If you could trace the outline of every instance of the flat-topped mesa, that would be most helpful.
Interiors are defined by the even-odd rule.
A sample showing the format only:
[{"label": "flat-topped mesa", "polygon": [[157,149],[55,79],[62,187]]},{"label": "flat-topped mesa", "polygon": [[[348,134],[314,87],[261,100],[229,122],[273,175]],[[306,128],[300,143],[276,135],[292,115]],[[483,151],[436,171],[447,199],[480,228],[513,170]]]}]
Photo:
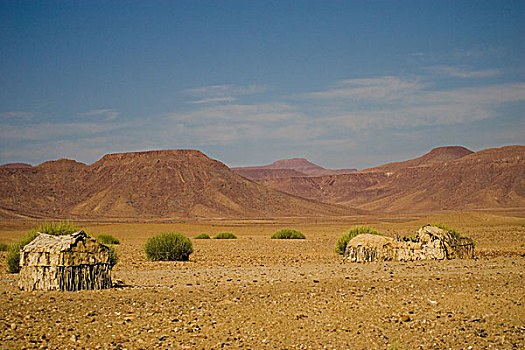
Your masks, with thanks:
[{"label": "flat-topped mesa", "polygon": [[113,160],[138,159],[149,158],[179,157],[183,158],[194,157],[207,159],[211,159],[198,150],[184,149],[173,149],[169,150],[154,150],[148,151],[128,152],[107,154],[102,157],[97,163],[102,161]]},{"label": "flat-topped mesa", "polygon": [[0,164],[0,169],[25,169],[34,167],[30,164],[24,163],[9,163],[1,165]]},{"label": "flat-topped mesa", "polygon": [[166,150],[155,150],[145,151],[129,152],[113,153],[107,154],[102,158],[111,158],[115,157],[116,158],[121,159],[125,157],[144,156],[152,156],[175,155],[196,155],[208,158],[208,157],[198,150],[190,149],[170,149]]},{"label": "flat-topped mesa", "polygon": [[86,167],[86,164],[79,162],[75,160],[64,158],[59,158],[61,159],[51,161],[47,161],[38,165],[37,168],[41,168],[39,169],[46,168],[79,168]]},{"label": "flat-topped mesa", "polygon": [[189,165],[194,165],[198,167],[201,164],[213,164],[220,167],[227,168],[223,163],[210,158],[198,150],[184,149],[176,149],[172,150],[158,150],[134,152],[118,153],[104,155],[100,160],[90,165],[91,168],[97,168],[103,165],[113,164],[121,166],[121,165],[134,164],[149,164],[162,162],[163,164],[172,163],[185,163]]},{"label": "flat-topped mesa", "polygon": [[344,261],[359,262],[388,261],[440,260],[458,258],[473,258],[474,254],[474,244],[472,240],[468,238],[459,236],[453,232],[435,226],[427,225],[418,230],[414,240],[400,240],[389,237],[379,235],[365,234],[358,235],[348,242],[343,259]]}]

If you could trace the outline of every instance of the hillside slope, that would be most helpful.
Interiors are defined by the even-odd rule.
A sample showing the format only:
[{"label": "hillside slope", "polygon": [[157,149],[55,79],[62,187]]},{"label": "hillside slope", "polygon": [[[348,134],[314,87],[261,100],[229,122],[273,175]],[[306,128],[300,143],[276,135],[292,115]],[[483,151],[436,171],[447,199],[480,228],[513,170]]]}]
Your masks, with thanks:
[{"label": "hillside slope", "polygon": [[242,176],[255,181],[266,179],[305,176],[318,176],[342,174],[352,173],[358,170],[354,169],[339,169],[335,170],[331,169],[326,169],[303,158],[282,159],[268,165],[260,166],[240,167],[232,168],[232,170],[238,173]]},{"label": "hillside slope", "polygon": [[399,162],[395,162],[368,169],[362,170],[362,172],[392,172],[406,168],[422,166],[426,166],[437,163],[448,162],[456,160],[471,154],[474,152],[462,146],[447,146],[445,147],[440,147],[432,149],[431,151],[424,155],[415,159]]},{"label": "hillside slope", "polygon": [[300,216],[327,215],[354,215],[356,210],[318,203],[278,192],[243,178],[218,161],[213,160],[198,151],[186,150],[173,150],[114,154],[107,155],[92,165],[87,165],[70,160],[58,160],[27,169],[0,169],[0,208],[3,214],[20,215],[34,217],[121,218],[235,217]]},{"label": "hillside slope", "polygon": [[452,160],[450,156],[443,156],[443,150],[433,151],[422,157],[411,161],[390,164],[346,175],[313,177],[298,177],[275,180],[265,180],[260,182],[277,190],[315,200],[352,206],[372,211],[389,212],[423,212],[445,210],[459,210],[485,208],[525,207],[525,146],[510,146],[502,148],[490,149],[474,153],[459,152],[459,156]]}]

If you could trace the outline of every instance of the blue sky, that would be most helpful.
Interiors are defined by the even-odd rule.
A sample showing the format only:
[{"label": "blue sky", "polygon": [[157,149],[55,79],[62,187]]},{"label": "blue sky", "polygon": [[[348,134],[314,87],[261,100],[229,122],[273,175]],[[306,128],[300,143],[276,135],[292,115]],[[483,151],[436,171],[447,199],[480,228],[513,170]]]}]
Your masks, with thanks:
[{"label": "blue sky", "polygon": [[283,158],[304,157],[327,168],[362,168],[415,157],[441,145],[462,145],[475,151],[491,147],[525,143],[525,1],[185,1],[0,1],[0,163],[23,162],[34,164],[63,157],[91,163],[108,153],[160,149],[192,148],[232,166],[264,164]]}]

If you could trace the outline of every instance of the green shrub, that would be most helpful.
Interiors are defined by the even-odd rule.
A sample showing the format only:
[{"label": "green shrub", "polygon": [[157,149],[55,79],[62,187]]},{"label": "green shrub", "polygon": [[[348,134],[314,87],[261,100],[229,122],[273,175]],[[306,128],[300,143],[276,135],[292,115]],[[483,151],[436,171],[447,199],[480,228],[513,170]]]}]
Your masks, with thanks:
[{"label": "green shrub", "polygon": [[44,233],[57,236],[71,234],[80,231],[80,228],[68,221],[64,222],[45,222],[33,229],[16,243],[9,247],[6,259],[7,266],[10,273],[18,273],[20,270],[20,251],[23,247],[31,242],[38,236],[38,232]]},{"label": "green shrub", "polygon": [[282,230],[275,232],[271,237],[271,239],[304,239],[306,238],[304,234],[299,231],[292,229],[282,229]]},{"label": "green shrub", "polygon": [[97,241],[103,244],[120,244],[120,241],[115,237],[111,235],[107,234],[99,234],[96,238]]},{"label": "green shrub", "polygon": [[118,255],[115,247],[113,246],[109,246],[109,263],[112,267],[118,263]]},{"label": "green shrub", "polygon": [[187,261],[190,255],[193,251],[192,243],[190,239],[180,234],[174,233],[162,233],[150,238],[145,245],[144,248],[148,259],[154,261]]},{"label": "green shrub", "polygon": [[38,233],[36,232],[44,233],[57,236],[64,235],[68,235],[80,231],[81,229],[73,223],[69,221],[64,221],[62,222],[45,222],[35,228],[30,232],[34,233]]},{"label": "green shrub", "polygon": [[347,245],[350,240],[356,236],[360,234],[371,234],[382,235],[376,231],[369,227],[361,226],[356,226],[341,235],[336,244],[336,248],[335,249],[336,253],[340,254],[344,254]]},{"label": "green shrub", "polygon": [[228,232],[222,232],[224,233],[219,233],[216,235],[215,235],[214,239],[234,239],[238,238],[232,233]]},{"label": "green shrub", "polygon": [[200,234],[193,239],[209,239],[211,238],[208,234],[204,233],[202,234]]},{"label": "green shrub", "polygon": [[434,226],[442,229],[449,232],[450,235],[455,239],[459,239],[463,237],[461,234],[454,229],[452,228],[450,228],[440,223],[433,223],[435,224],[430,224],[430,226]]},{"label": "green shrub", "polygon": [[7,251],[9,247],[8,246],[6,243],[0,242],[0,251]]}]

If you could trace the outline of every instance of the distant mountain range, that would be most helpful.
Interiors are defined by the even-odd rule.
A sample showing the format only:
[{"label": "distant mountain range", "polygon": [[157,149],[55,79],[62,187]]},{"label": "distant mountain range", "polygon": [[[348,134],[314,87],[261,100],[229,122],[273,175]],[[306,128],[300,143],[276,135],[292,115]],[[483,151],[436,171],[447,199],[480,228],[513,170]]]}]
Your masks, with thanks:
[{"label": "distant mountain range", "polygon": [[376,212],[430,212],[444,210],[459,210],[487,208],[525,207],[525,146],[508,146],[508,147],[489,149],[475,153],[463,147],[445,147],[437,148],[419,158],[402,162],[392,163],[344,175],[312,177],[294,177],[260,180],[261,184],[283,192],[319,201],[350,206]]},{"label": "distant mountain range", "polygon": [[244,177],[254,180],[270,179],[288,177],[313,176],[335,175],[342,174],[348,174],[357,171],[357,169],[342,169],[336,170],[326,169],[303,158],[295,158],[291,159],[279,160],[271,164],[262,166],[240,167],[233,168],[231,169]]},{"label": "distant mountain range", "polygon": [[111,154],[90,165],[66,159],[42,163],[38,166],[16,163],[0,166],[0,217],[116,219],[138,219],[208,217],[213,218],[229,217],[248,218],[357,215],[369,212],[400,213],[431,212],[445,210],[465,210],[483,208],[525,208],[525,146],[511,146],[486,150],[475,153],[463,147],[438,147],[419,158],[358,171],[354,169],[329,170],[299,158],[278,161],[270,165],[230,169],[225,165],[195,150],[174,150]]},{"label": "distant mountain range", "polygon": [[354,215],[362,211],[340,206],[320,203],[279,192],[243,178],[218,161],[212,160],[197,150],[172,150],[114,154],[107,155],[90,166],[66,158],[32,167],[0,167],[0,217],[66,218],[142,218],[229,217],[254,217],[340,215]]}]

